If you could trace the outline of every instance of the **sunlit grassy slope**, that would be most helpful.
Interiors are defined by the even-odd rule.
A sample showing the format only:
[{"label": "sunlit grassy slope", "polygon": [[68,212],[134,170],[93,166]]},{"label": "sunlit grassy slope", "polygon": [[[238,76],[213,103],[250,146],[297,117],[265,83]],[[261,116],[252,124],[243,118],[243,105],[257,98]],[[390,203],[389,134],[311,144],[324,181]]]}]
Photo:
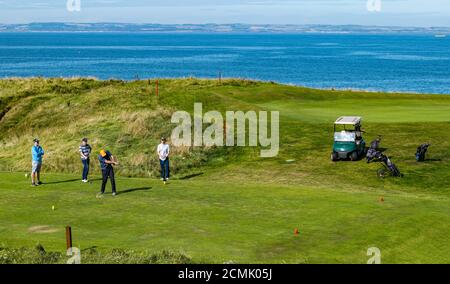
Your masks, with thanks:
[{"label": "sunlit grassy slope", "polygon": [[[192,79],[176,80],[159,80],[159,96],[155,96],[155,81],[100,81],[88,79],[36,79],[0,80],[1,117],[0,124],[0,170],[13,172],[0,174],[0,244],[7,247],[32,246],[39,242],[49,249],[59,251],[64,250],[63,227],[68,224],[73,226],[77,245],[83,248],[96,247],[100,250],[118,248],[157,252],[166,249],[190,256],[194,262],[287,262],[291,263],[340,262],[365,263],[367,247],[376,246],[381,248],[384,262],[449,262],[450,184],[450,96],[395,94],[316,90],[268,83],[234,80],[217,81]],[[192,112],[194,102],[202,102],[204,111],[249,110],[280,110],[280,154],[273,158],[259,158],[259,148],[173,148],[172,160],[174,179],[165,187],[157,180],[158,166],[154,150],[160,136],[169,136],[174,125],[170,124],[171,114],[178,109]],[[360,162],[330,162],[333,120],[342,115],[362,115],[366,141],[382,135],[382,146],[405,175],[402,179],[377,179],[376,174],[379,165]],[[118,167],[120,196],[95,200],[99,180],[87,185],[79,182],[80,163],[77,152],[78,141],[85,136],[89,137],[95,150],[105,146],[117,155],[122,164]],[[24,173],[29,170],[31,138],[38,136],[47,152],[44,162],[44,185],[35,190],[30,187]],[[428,162],[418,164],[414,158],[415,148],[424,141],[431,143]],[[93,173],[98,174],[97,162],[93,161]],[[299,228],[301,234],[294,236],[294,228]]]}]

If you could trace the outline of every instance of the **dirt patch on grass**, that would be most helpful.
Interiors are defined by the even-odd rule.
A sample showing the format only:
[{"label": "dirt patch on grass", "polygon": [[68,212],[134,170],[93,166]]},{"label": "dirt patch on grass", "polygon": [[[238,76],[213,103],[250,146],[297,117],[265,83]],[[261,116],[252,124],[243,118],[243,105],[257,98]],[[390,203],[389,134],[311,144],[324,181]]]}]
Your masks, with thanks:
[{"label": "dirt patch on grass", "polygon": [[60,229],[49,227],[51,226],[45,225],[40,225],[36,226],[33,226],[29,228],[28,229],[29,232],[34,233],[54,233],[60,231]]}]

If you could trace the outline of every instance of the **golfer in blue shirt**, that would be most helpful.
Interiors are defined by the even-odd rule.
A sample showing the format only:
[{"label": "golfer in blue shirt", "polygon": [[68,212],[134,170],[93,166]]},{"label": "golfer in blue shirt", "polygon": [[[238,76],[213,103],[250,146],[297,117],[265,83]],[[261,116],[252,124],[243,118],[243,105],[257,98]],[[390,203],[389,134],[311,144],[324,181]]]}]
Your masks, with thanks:
[{"label": "golfer in blue shirt", "polygon": [[42,184],[41,180],[40,179],[40,173],[42,165],[42,158],[44,155],[44,151],[42,147],[41,148],[40,143],[38,139],[33,139],[34,144],[31,149],[32,159],[32,169],[31,176],[32,186],[36,186]]}]

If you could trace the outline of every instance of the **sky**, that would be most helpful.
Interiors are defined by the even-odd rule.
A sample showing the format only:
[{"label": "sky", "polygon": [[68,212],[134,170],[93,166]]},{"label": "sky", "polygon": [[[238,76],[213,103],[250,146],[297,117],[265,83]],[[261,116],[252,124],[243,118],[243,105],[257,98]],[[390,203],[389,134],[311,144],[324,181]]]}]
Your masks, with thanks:
[{"label": "sky", "polygon": [[[340,25],[345,24],[391,26],[416,26],[420,27],[435,26],[441,26],[450,27],[450,0],[5,0],[0,0],[0,23],[6,24],[17,23],[44,22],[115,22],[138,23],[183,24],[194,24],[215,23],[219,24],[234,23],[259,24],[325,24]],[[76,1],[80,1],[80,10],[77,9]],[[75,3],[67,8],[67,1]],[[382,4],[377,6],[377,1]]]}]

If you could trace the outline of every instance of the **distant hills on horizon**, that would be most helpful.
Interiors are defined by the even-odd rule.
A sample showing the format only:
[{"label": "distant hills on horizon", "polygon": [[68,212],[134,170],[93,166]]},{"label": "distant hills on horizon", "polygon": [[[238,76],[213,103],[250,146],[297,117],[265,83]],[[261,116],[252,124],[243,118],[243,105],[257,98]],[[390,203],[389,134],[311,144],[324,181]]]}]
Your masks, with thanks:
[{"label": "distant hills on horizon", "polygon": [[154,33],[300,33],[304,33],[355,34],[361,33],[368,34],[398,34],[402,33],[415,34],[423,34],[450,35],[450,27],[411,27],[389,26],[371,26],[349,25],[291,25],[271,24],[263,25],[241,24],[144,24],[122,23],[76,23],[51,22],[47,23],[11,24],[0,24],[0,32],[131,32]]}]

